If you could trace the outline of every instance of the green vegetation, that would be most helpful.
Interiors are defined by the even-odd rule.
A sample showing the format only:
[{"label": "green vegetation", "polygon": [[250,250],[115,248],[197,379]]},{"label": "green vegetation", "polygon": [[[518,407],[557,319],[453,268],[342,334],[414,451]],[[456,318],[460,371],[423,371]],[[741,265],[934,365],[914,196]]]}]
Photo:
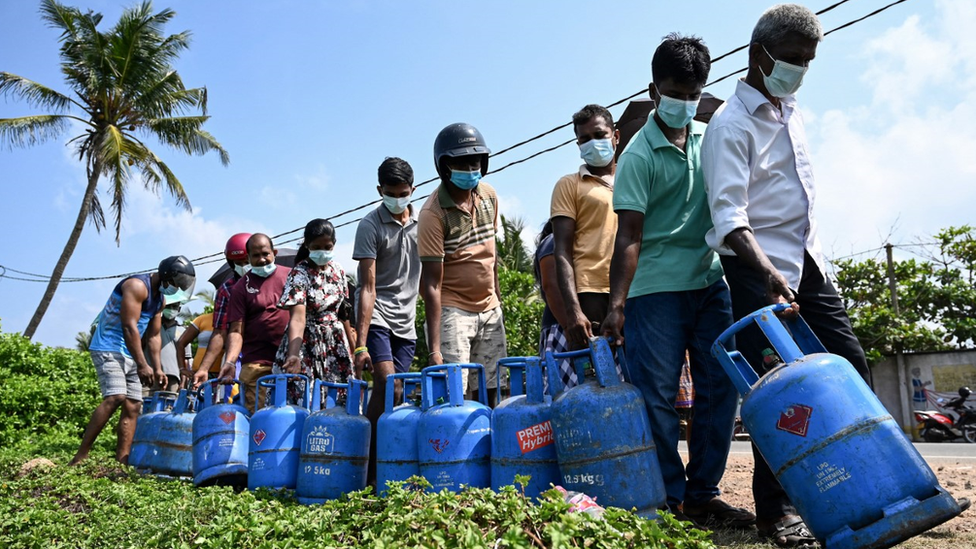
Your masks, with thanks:
[{"label": "green vegetation", "polygon": [[[707,549],[713,547],[706,533],[685,528],[669,516],[659,524],[618,509],[608,509],[600,521],[582,513],[571,513],[557,492],[537,506],[512,487],[497,494],[484,488],[460,493],[426,493],[419,484],[392,488],[388,496],[381,499],[367,490],[321,506],[300,506],[290,494],[235,492],[229,488],[194,488],[190,483],[143,477],[111,460],[115,441],[110,428],[103,432],[90,460],[75,468],[66,467],[90,413],[100,400],[94,371],[87,354],[72,349],[53,349],[32,343],[18,334],[0,334],[0,416],[5,418],[0,427],[0,546],[7,548],[50,547],[172,547],[177,548],[326,547],[508,547],[517,548],[550,547]],[[24,467],[34,457],[50,458],[55,466]]]},{"label": "green vegetation", "polygon": [[[850,315],[854,331],[871,361],[876,361],[900,348],[904,351],[939,351],[972,347],[976,338],[976,229],[970,226],[946,228],[935,235],[933,245],[912,247],[926,258],[895,261],[893,266],[899,304],[899,315],[895,315],[892,308],[886,261],[882,259],[853,260],[847,259],[834,263],[839,290]],[[930,248],[935,250],[931,253],[924,251]]]},{"label": "green vegetation", "polygon": [[[540,505],[532,504],[511,486],[498,494],[486,489],[468,490],[460,494],[424,492],[418,485],[392,487],[386,498],[378,498],[368,490],[319,506],[301,506],[287,494],[277,495],[265,491],[235,493],[231,488],[194,488],[189,483],[158,480],[139,476],[102,458],[76,468],[37,469],[18,478],[4,472],[0,486],[0,545],[10,548],[61,546],[74,547],[178,547],[222,548],[281,547],[431,547],[496,547],[685,548],[689,549],[713,547],[704,531],[686,530],[670,516],[660,525],[620,510],[608,509],[601,521],[582,513],[571,513],[557,493]],[[4,471],[17,471],[19,463],[1,464]]]}]

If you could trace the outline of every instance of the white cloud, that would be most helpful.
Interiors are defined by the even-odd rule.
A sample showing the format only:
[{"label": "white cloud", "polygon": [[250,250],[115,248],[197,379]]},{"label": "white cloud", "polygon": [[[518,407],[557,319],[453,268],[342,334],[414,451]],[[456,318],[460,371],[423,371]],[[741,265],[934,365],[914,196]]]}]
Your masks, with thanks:
[{"label": "white cloud", "polygon": [[940,228],[972,222],[971,205],[976,199],[976,187],[972,183],[976,170],[972,154],[976,147],[976,91],[976,42],[971,29],[976,28],[976,7],[972,3],[940,2],[936,4],[937,17],[924,26],[915,15],[869,42],[864,51],[866,67],[862,80],[871,88],[868,103],[841,110],[830,110],[813,119],[808,128],[819,188],[817,211],[826,252],[849,253],[880,246],[885,235],[894,227],[893,244],[933,235]]}]

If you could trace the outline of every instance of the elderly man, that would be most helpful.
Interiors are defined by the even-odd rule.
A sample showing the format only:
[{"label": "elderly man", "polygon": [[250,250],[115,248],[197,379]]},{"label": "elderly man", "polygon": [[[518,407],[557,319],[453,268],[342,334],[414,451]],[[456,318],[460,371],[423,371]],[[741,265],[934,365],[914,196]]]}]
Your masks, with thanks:
[{"label": "elderly man", "polygon": [[[730,287],[734,317],[740,318],[768,304],[782,302],[796,304],[787,314],[796,314],[797,307],[828,351],[846,358],[865,379],[869,378],[865,355],[853,333],[847,313],[833,285],[827,280],[813,209],[816,191],[802,118],[795,95],[824,35],[816,15],[800,5],[784,4],[767,9],[754,28],[749,49],[749,68],[745,79],[738,82],[735,93],[714,116],[705,135],[701,155],[713,225],[705,239],[719,254]],[[754,448],[756,466],[753,486],[759,533],[782,547],[815,546],[815,541],[762,457]],[[756,328],[737,335],[737,347],[746,359],[762,374],[764,348],[769,345]]]}]

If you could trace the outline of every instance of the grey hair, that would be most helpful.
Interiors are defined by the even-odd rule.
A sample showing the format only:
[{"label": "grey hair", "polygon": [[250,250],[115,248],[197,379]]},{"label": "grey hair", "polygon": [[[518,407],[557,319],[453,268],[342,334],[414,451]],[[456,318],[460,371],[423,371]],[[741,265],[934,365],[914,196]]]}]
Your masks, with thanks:
[{"label": "grey hair", "polygon": [[766,45],[780,44],[790,33],[796,33],[807,39],[822,41],[824,37],[822,27],[815,13],[808,8],[797,4],[778,4],[766,10],[761,16],[752,33],[751,42]]}]

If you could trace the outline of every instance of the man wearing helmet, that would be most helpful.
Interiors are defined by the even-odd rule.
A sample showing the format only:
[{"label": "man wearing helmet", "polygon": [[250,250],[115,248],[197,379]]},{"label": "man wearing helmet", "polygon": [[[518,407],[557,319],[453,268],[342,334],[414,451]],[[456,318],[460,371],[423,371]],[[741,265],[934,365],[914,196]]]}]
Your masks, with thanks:
[{"label": "man wearing helmet", "polygon": [[[191,262],[183,256],[171,256],[160,262],[157,272],[131,276],[118,283],[97,319],[89,350],[97,373],[103,401],[95,409],[83,435],[80,446],[70,464],[74,465],[87,458],[92,445],[117,408],[122,407],[117,433],[116,459],[123,464],[127,463],[137,418],[142,404],[142,385],[165,384],[166,376],[160,366],[160,340],[161,312],[164,305],[189,301],[195,281],[195,271]],[[144,339],[147,343],[153,368],[143,351],[142,344]]]},{"label": "man wearing helmet", "polygon": [[[425,302],[429,364],[456,363],[479,363],[484,365],[490,402],[494,403],[497,386],[496,361],[507,353],[498,279],[495,240],[499,219],[497,195],[492,187],[480,180],[487,173],[489,151],[480,132],[470,124],[458,123],[446,127],[437,136],[434,146],[434,161],[442,182],[420,210],[418,230],[418,247],[422,268],[420,290]],[[464,392],[468,393],[468,376],[463,376]]]},{"label": "man wearing helmet", "polygon": [[[225,257],[233,274],[223,282],[217,291],[214,302],[213,325],[212,334],[208,344],[206,352],[193,377],[193,386],[197,387],[207,381],[209,372],[215,369],[213,365],[218,364],[217,371],[223,364],[223,356],[228,330],[228,315],[231,291],[236,283],[250,270],[246,248],[247,241],[252,235],[248,233],[238,233],[229,238],[225,246]],[[237,357],[228,357],[236,363]]]}]

